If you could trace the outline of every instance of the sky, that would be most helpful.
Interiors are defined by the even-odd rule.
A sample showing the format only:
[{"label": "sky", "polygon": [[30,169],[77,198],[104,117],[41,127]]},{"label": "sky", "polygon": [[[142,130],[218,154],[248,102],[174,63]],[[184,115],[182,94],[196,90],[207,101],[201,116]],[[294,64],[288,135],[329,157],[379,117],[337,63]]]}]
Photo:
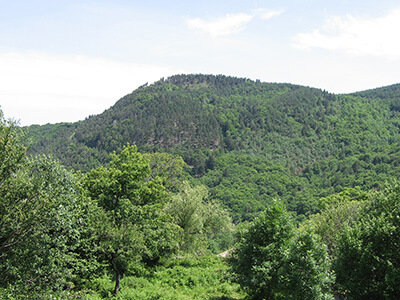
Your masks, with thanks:
[{"label": "sky", "polygon": [[380,87],[400,82],[400,2],[396,0],[264,0],[229,1],[221,0],[184,1],[88,0],[0,0],[0,107],[6,119],[16,120],[22,126],[83,120],[88,116],[101,113],[141,85],[177,74],[220,74],[270,82],[290,83],[319,88],[335,93],[347,93]]}]

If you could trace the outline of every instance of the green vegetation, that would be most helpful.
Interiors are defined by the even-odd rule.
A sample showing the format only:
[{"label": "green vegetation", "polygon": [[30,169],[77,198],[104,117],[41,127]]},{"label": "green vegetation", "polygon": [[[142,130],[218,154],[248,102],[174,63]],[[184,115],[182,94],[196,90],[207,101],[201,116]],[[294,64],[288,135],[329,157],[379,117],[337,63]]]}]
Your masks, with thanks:
[{"label": "green vegetation", "polygon": [[387,186],[380,191],[374,191],[369,194],[367,203],[362,209],[359,214],[357,222],[345,230],[340,236],[338,240],[337,257],[334,264],[334,268],[337,274],[337,285],[352,299],[396,299],[400,297],[400,289],[399,291],[400,277],[399,271],[400,265],[399,258],[400,228],[400,207],[399,203],[400,189],[399,183]]},{"label": "green vegetation", "polygon": [[334,299],[329,295],[332,279],[329,270],[330,265],[326,248],[320,241],[318,236],[311,232],[301,233],[296,233],[288,213],[281,203],[276,202],[267,209],[247,227],[242,231],[239,237],[239,242],[236,246],[231,258],[232,272],[236,275],[235,279],[241,286],[245,287],[248,294],[257,299]]},{"label": "green vegetation", "polygon": [[112,160],[108,168],[102,167],[93,170],[86,174],[81,183],[83,195],[95,201],[103,214],[102,219],[98,218],[101,227],[101,231],[95,233],[98,237],[98,247],[103,251],[104,260],[108,262],[110,267],[115,273],[115,283],[114,294],[118,293],[121,276],[131,268],[137,262],[143,261],[149,264],[157,261],[162,257],[174,252],[179,234],[179,227],[174,225],[168,215],[164,215],[162,209],[168,201],[168,195],[158,176],[149,180],[151,172],[148,161],[139,153],[134,146],[126,146],[119,155],[111,154]]},{"label": "green vegetation", "polygon": [[85,172],[109,163],[109,153],[120,151],[128,143],[136,145],[141,153],[158,153],[181,156],[188,166],[182,176],[195,185],[202,184],[207,186],[211,198],[218,201],[229,210],[235,223],[251,220],[277,197],[285,202],[289,210],[296,212],[298,220],[303,220],[309,215],[319,211],[319,199],[359,185],[365,192],[373,188],[380,188],[386,180],[396,179],[400,166],[400,133],[399,112],[396,107],[400,92],[399,85],[347,95],[336,95],[317,89],[294,85],[256,82],[246,79],[222,76],[202,75],[177,75],[140,88],[122,98],[112,107],[101,114],[76,123],[33,126],[26,128],[33,142],[28,153],[35,154],[45,153],[53,155],[67,167]]},{"label": "green vegetation", "polygon": [[[144,155],[138,152],[136,146],[126,145],[121,152],[112,154],[109,166],[96,168],[85,174],[75,174],[63,167],[58,161],[46,156],[28,157],[25,153],[23,134],[14,123],[1,120],[0,129],[3,150],[0,213],[0,270],[1,276],[0,297],[5,299],[24,298],[31,299],[47,297],[65,298],[78,297],[92,298],[107,297],[112,294],[122,299],[130,298],[135,299],[158,297],[177,299],[220,297],[231,296],[239,299],[243,295],[238,286],[231,284],[226,274],[227,264],[221,258],[211,255],[212,249],[216,250],[218,245],[230,245],[225,236],[232,233],[233,227],[229,214],[216,201],[207,201],[207,190],[205,186],[192,187],[186,182],[176,184],[184,163],[177,157],[160,154]],[[167,188],[176,189],[175,194]],[[113,280],[114,287],[110,288]]]},{"label": "green vegetation", "polygon": [[[176,225],[182,230],[182,238],[179,244],[179,248],[182,253],[191,253],[197,256],[205,253],[208,247],[212,247],[213,252],[221,252],[231,245],[229,238],[233,230],[233,225],[229,214],[226,210],[222,209],[220,204],[215,201],[208,201],[208,195],[207,188],[200,185],[192,188],[187,182],[184,182],[182,189],[179,193],[172,195],[170,202],[165,206],[165,212],[172,216]],[[222,231],[225,235],[224,237],[218,236]]]},{"label": "green vegetation", "polygon": [[[329,299],[341,294],[348,299],[395,299],[400,297],[399,256],[399,208],[400,188],[397,182],[400,165],[399,85],[346,95],[334,95],[320,90],[287,84],[268,84],[230,77],[205,75],[179,75],[142,87],[123,98],[103,114],[72,124],[59,124],[21,128],[0,116],[0,299],[54,299],[99,299],[111,297],[121,299]],[[216,254],[228,250],[228,259],[223,259]]]},{"label": "green vegetation", "polygon": [[[116,299],[164,299],[168,300],[205,299],[228,299],[232,300],[237,299],[245,299],[246,294],[240,290],[240,285],[231,283],[228,277],[228,267],[225,261],[218,257],[204,256],[196,259],[190,258],[178,259],[162,263],[148,272],[139,276],[127,276],[121,280],[121,289]],[[111,296],[112,285],[109,277],[105,276],[99,278],[92,282],[90,287],[91,292],[86,295],[90,299],[102,299]]]}]

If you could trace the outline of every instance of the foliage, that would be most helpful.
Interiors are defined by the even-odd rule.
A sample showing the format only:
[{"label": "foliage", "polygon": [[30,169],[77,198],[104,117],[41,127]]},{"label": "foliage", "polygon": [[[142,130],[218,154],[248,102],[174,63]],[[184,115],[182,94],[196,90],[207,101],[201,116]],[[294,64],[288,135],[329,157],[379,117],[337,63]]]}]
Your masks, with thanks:
[{"label": "foliage", "polygon": [[[327,291],[331,276],[327,271],[326,244],[337,275],[336,288],[351,298],[398,298],[398,267],[396,258],[397,236],[397,185],[384,188],[386,182],[397,178],[400,170],[400,84],[347,95],[334,95],[321,90],[289,84],[262,83],[234,77],[206,75],[178,75],[135,90],[103,113],[80,122],[29,127],[27,131],[33,142],[29,154],[52,154],[69,168],[88,172],[81,181],[81,195],[76,191],[74,176],[57,162],[45,157],[26,159],[25,136],[13,122],[0,119],[0,266],[4,279],[0,284],[0,295],[6,297],[26,287],[45,293],[65,293],[73,286],[78,289],[100,274],[106,264],[114,270],[116,280],[122,273],[144,283],[150,269],[158,267],[159,260],[174,253],[178,248],[202,253],[207,245],[215,250],[229,245],[229,231],[219,231],[228,219],[227,209],[236,224],[244,223],[237,248],[232,260],[236,278],[253,295],[281,298],[301,297],[308,299],[328,297]],[[295,215],[292,220],[283,207],[275,203],[278,198]],[[22,265],[16,259],[29,257],[33,258]],[[298,231],[293,224],[304,220]],[[47,287],[50,280],[54,281],[51,292]],[[138,146],[124,147],[128,142]],[[157,297],[149,291],[146,296]]]},{"label": "foliage", "polygon": [[232,252],[231,263],[234,280],[240,284],[253,297],[259,299],[329,299],[330,297],[327,292],[331,279],[328,271],[330,266],[325,247],[314,233],[296,234],[295,229],[291,222],[289,214],[281,203],[275,202],[248,226],[244,229],[239,237],[239,243]]},{"label": "foliage", "polygon": [[217,234],[223,231],[233,231],[232,222],[228,212],[221,207],[216,201],[208,201],[208,195],[207,188],[203,184],[192,188],[188,182],[184,182],[179,193],[172,195],[170,202],[165,206],[165,211],[173,217],[176,224],[182,229],[183,237],[180,246],[180,250],[184,253],[191,253],[197,255],[203,254],[207,248],[207,242],[215,238]]},{"label": "foliage", "polygon": [[184,169],[194,177],[190,181],[208,185],[211,199],[216,199],[230,210],[235,223],[251,220],[277,197],[287,204],[288,209],[297,213],[299,222],[320,211],[318,199],[358,186],[365,190],[382,187],[385,181],[396,178],[400,168],[400,137],[397,104],[400,92],[399,85],[345,95],[336,95],[320,90],[296,85],[255,82],[247,79],[212,75],[177,75],[142,87],[125,96],[103,113],[72,124],[62,123],[28,128],[33,141],[30,153],[49,153],[60,159],[62,163],[77,170],[87,171],[109,161],[108,153],[121,150],[126,143],[136,144],[141,152],[160,152],[164,154],[149,159],[157,166],[157,161],[162,161],[161,166],[168,168],[168,164],[178,160],[165,157],[167,153],[181,156],[191,169]]},{"label": "foliage", "polygon": [[1,227],[0,232],[2,249],[0,266],[4,284],[10,283],[26,292],[39,292],[50,287],[55,291],[74,286],[79,279],[77,275],[85,276],[82,259],[75,250],[81,243],[80,232],[83,218],[82,204],[75,188],[75,176],[55,161],[46,157],[39,157],[30,160],[3,185],[0,197],[2,206],[1,215]]},{"label": "foliage", "polygon": [[151,171],[148,161],[138,152],[136,147],[128,145],[119,154],[113,153],[111,162],[109,167],[100,167],[91,171],[84,176],[81,184],[83,193],[88,197],[95,200],[99,207],[103,209],[104,219],[100,221],[102,225],[101,231],[97,232],[99,245],[103,252],[104,258],[110,263],[110,267],[114,270],[116,278],[115,295],[118,291],[120,279],[123,274],[128,271],[130,265],[140,261],[151,263],[158,260],[161,256],[171,253],[175,250],[180,229],[172,223],[171,219],[162,213],[162,207],[167,201],[168,195],[159,177],[151,178]]},{"label": "foliage", "polygon": [[157,152],[155,153],[146,153],[142,156],[149,161],[149,165],[151,170],[151,178],[155,178],[158,177],[162,179],[162,183],[164,187],[168,190],[173,191],[177,191],[180,187],[181,183],[185,177],[185,169],[187,165],[181,157],[177,155],[173,155],[168,153],[161,153]]},{"label": "foliage", "polygon": [[338,245],[337,258],[334,266],[337,276],[337,283],[342,292],[350,299],[396,299],[400,297],[399,283],[400,284],[398,252],[398,246],[400,242],[399,203],[400,187],[397,182],[396,184],[388,185],[383,189],[379,191],[374,191],[369,194],[369,200],[367,204],[361,212],[359,220],[356,224],[344,231],[339,240]]},{"label": "foliage", "polygon": [[1,172],[0,207],[0,269],[1,277],[0,286],[7,296],[12,298],[17,294],[31,298],[46,292],[58,292],[64,289],[73,287],[89,277],[88,272],[96,268],[96,264],[86,268],[85,262],[90,262],[89,256],[87,261],[83,258],[84,251],[76,250],[84,243],[81,234],[85,225],[84,203],[77,193],[75,176],[57,161],[47,156],[40,156],[26,159],[25,152],[24,136],[14,123],[1,120],[0,129],[1,153],[0,167]]},{"label": "foliage", "polygon": [[289,242],[283,261],[283,266],[280,272],[280,279],[283,291],[280,296],[284,299],[334,299],[329,293],[334,277],[329,271],[331,266],[326,247],[323,243],[318,235],[312,232],[298,233],[296,237]]},{"label": "foliage", "polygon": [[346,189],[342,192],[320,199],[320,206],[322,210],[321,212],[310,216],[309,219],[304,222],[300,225],[300,230],[306,231],[312,228],[317,234],[321,236],[326,246],[327,245],[329,254],[333,259],[337,247],[337,243],[343,231],[350,227],[358,221],[360,211],[362,208],[367,198],[367,192],[360,191],[360,188],[355,188],[353,189]]},{"label": "foliage", "polygon": [[0,163],[1,161],[0,170],[0,187],[3,185],[5,180],[14,172],[19,168],[22,162],[25,157],[27,148],[24,142],[25,136],[21,129],[17,127],[16,123],[12,121],[8,121],[3,118],[3,114],[0,109]]},{"label": "foliage", "polygon": [[[4,120],[2,111],[0,111],[0,192],[1,198],[0,207],[0,228],[1,232],[0,239],[0,258],[4,257],[9,249],[25,236],[30,227],[31,223],[30,219],[32,215],[27,216],[26,213],[29,213],[29,209],[25,209],[26,205],[22,199],[14,199],[18,194],[17,183],[13,175],[21,169],[25,163],[26,147],[23,142],[23,137],[20,131],[14,122]],[[13,225],[19,223],[18,227]]]},{"label": "foliage", "polygon": [[[227,274],[227,263],[218,257],[204,256],[195,259],[191,258],[169,260],[151,270],[146,276],[128,276],[122,279],[122,286],[119,294],[115,299],[164,299],[168,300],[201,299],[245,299],[245,294],[239,290],[239,286],[229,281]],[[112,288],[110,278],[106,277],[96,279],[90,287],[93,293],[87,293],[86,297],[89,299],[102,299],[110,296]]]}]

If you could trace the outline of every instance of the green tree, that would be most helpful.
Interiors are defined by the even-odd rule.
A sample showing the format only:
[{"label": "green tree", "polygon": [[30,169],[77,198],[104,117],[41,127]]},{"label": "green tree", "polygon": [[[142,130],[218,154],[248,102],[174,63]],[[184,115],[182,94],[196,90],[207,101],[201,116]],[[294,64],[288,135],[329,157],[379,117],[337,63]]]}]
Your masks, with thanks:
[{"label": "green tree", "polygon": [[48,290],[58,291],[75,285],[77,273],[83,274],[81,257],[75,252],[81,244],[80,232],[83,216],[82,203],[77,192],[75,176],[56,161],[50,158],[43,156],[27,160],[25,165],[12,175],[0,191],[1,207],[1,219],[0,236],[2,248],[0,268],[3,279],[2,284],[12,284],[22,293],[38,292]]},{"label": "green tree", "polygon": [[2,111],[0,109],[0,200],[0,260],[4,257],[9,250],[22,240],[24,236],[28,233],[32,223],[32,215],[26,216],[30,209],[29,205],[24,203],[24,199],[16,198],[19,190],[14,187],[15,181],[15,175],[25,162],[27,146],[24,143],[24,137],[23,133],[17,126],[15,122],[4,119]]},{"label": "green tree", "polygon": [[279,271],[285,250],[285,244],[293,236],[293,226],[289,219],[289,215],[285,210],[282,204],[277,202],[267,209],[247,227],[239,233],[238,244],[233,252],[231,259],[232,273],[233,271],[235,281],[245,288],[249,294],[257,298],[264,299],[272,299],[279,291]]},{"label": "green tree", "polygon": [[282,299],[295,299],[299,300],[306,299],[333,299],[329,292],[334,280],[334,276],[330,271],[331,264],[327,253],[327,249],[320,236],[310,231],[309,232],[297,233],[296,237],[290,240],[282,263],[283,267],[279,270],[281,286],[281,295]]},{"label": "green tree", "polygon": [[337,275],[337,283],[341,291],[350,299],[398,299],[400,296],[400,275],[399,271],[400,267],[399,257],[400,231],[400,207],[399,202],[400,190],[400,186],[397,182],[396,184],[388,185],[382,190],[378,191],[374,191],[369,194],[369,200],[361,212],[360,217],[357,223],[343,232],[338,243],[337,258],[334,264],[334,269]]},{"label": "green tree", "polygon": [[84,271],[82,259],[77,250],[82,244],[80,232],[84,217],[81,200],[76,189],[76,177],[53,159],[45,156],[40,156],[33,158],[27,158],[25,153],[26,149],[24,134],[13,122],[4,120],[0,111],[0,271],[1,275],[0,286],[4,288],[10,287],[14,296],[24,293],[42,293],[46,290],[59,291],[76,283],[78,274],[83,275]]},{"label": "green tree", "polygon": [[297,234],[288,213],[282,203],[276,201],[248,226],[245,226],[239,235],[239,242],[233,252],[230,260],[234,280],[240,284],[251,296],[257,299],[330,299],[329,291],[330,276],[328,271],[329,265],[326,248],[314,233]]},{"label": "green tree", "polygon": [[169,190],[178,190],[184,176],[184,170],[187,166],[182,157],[177,155],[173,155],[168,153],[161,153],[157,152],[155,153],[147,153],[143,154],[144,158],[148,159],[151,170],[151,178],[160,177],[164,186]]},{"label": "green tree", "polygon": [[335,256],[335,251],[337,247],[337,243],[340,236],[343,231],[357,222],[359,215],[367,196],[367,192],[363,192],[358,188],[354,188],[350,189],[348,188],[341,192],[321,199],[320,201],[321,212],[310,216],[308,220],[304,221],[300,226],[300,230],[304,230],[306,231],[310,228],[314,229],[316,233],[322,237],[323,241],[328,246],[328,252],[332,258]]},{"label": "green tree", "polygon": [[27,146],[25,142],[25,135],[17,125],[16,122],[9,120],[4,120],[3,113],[0,109],[0,187],[2,187],[4,183],[11,174],[19,169],[26,156]]},{"label": "green tree", "polygon": [[8,251],[18,243],[28,233],[32,223],[32,215],[27,216],[30,210],[29,203],[25,203],[24,199],[18,197],[19,188],[15,188],[17,176],[10,176],[16,174],[22,167],[25,161],[26,155],[26,147],[23,142],[23,135],[13,122],[4,120],[2,111],[0,109],[0,200],[0,259],[4,257]]},{"label": "green tree", "polygon": [[119,154],[113,153],[109,167],[99,167],[86,174],[82,181],[82,187],[84,195],[95,200],[103,211],[104,219],[98,218],[102,224],[96,226],[100,229],[98,233],[98,242],[104,257],[109,263],[115,274],[115,286],[114,293],[117,294],[119,289],[121,276],[133,266],[138,261],[152,262],[156,261],[162,256],[174,252],[177,245],[176,241],[179,235],[179,228],[172,223],[172,219],[163,213],[162,209],[168,199],[168,194],[162,184],[162,179],[157,176],[152,176],[148,161],[138,152],[136,146],[127,145]]},{"label": "green tree", "polygon": [[164,210],[173,217],[176,224],[182,229],[183,237],[180,246],[181,251],[198,255],[203,253],[207,249],[208,243],[211,239],[215,239],[218,233],[225,231],[232,231],[232,222],[228,212],[222,208],[218,202],[214,201],[209,201],[207,188],[203,185],[200,185],[192,187],[188,182],[183,182],[180,192],[171,196],[171,199]]}]

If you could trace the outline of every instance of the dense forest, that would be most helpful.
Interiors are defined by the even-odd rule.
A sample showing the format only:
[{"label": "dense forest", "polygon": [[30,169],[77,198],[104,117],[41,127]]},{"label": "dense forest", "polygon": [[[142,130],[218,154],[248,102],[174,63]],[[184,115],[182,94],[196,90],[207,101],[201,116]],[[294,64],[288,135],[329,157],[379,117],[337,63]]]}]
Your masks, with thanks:
[{"label": "dense forest", "polygon": [[[336,95],[322,90],[290,84],[267,83],[234,77],[207,75],[177,75],[139,88],[102,113],[75,123],[36,125],[23,128],[1,116],[0,133],[0,298],[9,299],[19,298],[96,299],[111,297],[127,299],[332,299],[335,294],[350,299],[395,299],[400,296],[399,245],[400,240],[399,207],[400,186],[397,182],[400,165],[400,84],[346,95]],[[227,259],[216,256],[227,249]]]},{"label": "dense forest", "polygon": [[120,150],[128,143],[136,145],[141,153],[163,152],[181,156],[190,168],[186,170],[193,184],[205,184],[209,189],[211,197],[221,202],[231,213],[236,223],[251,219],[260,211],[267,207],[275,197],[285,202],[289,210],[296,212],[300,220],[311,214],[319,211],[318,199],[341,191],[345,188],[359,186],[366,190],[381,187],[385,181],[396,178],[400,167],[400,84],[348,95],[336,95],[316,89],[288,84],[265,83],[232,77],[205,75],[179,75],[143,86],[123,98],[103,113],[72,124],[55,124],[29,127],[28,132],[34,141],[28,153],[37,154],[44,153],[52,155],[67,167],[85,172],[109,161],[109,153]]}]

